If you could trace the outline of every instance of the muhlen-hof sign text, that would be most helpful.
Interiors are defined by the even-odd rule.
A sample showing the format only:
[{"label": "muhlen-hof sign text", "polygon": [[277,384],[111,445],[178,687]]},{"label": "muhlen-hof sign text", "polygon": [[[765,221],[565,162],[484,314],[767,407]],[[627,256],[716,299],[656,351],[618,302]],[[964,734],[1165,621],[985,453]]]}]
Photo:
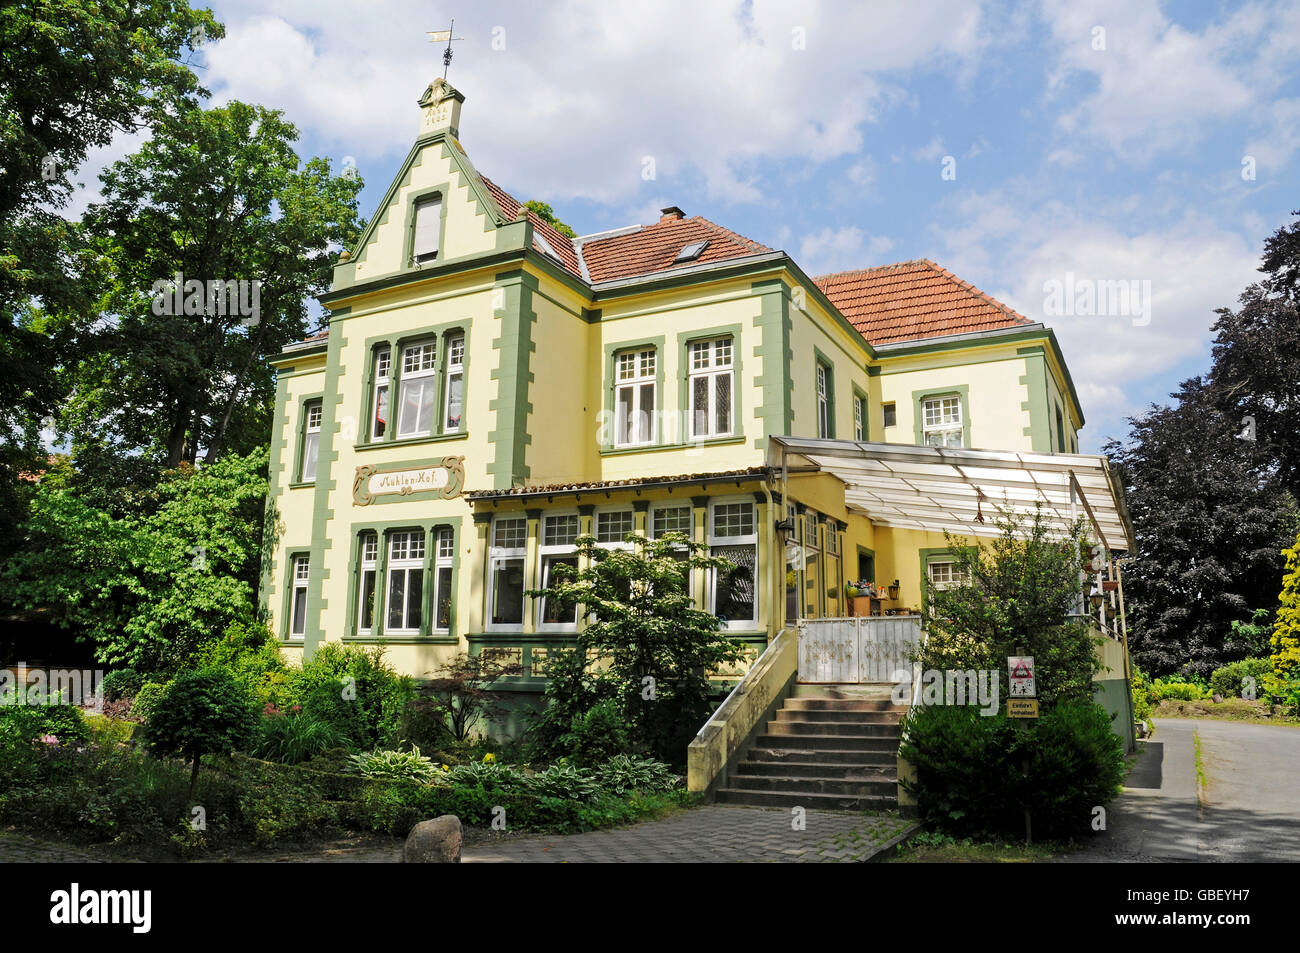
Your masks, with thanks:
[{"label": "muhlen-hof sign text", "polygon": [[463,456],[447,456],[440,463],[422,467],[387,468],[376,466],[361,466],[356,468],[353,490],[355,504],[364,506],[373,503],[377,497],[386,495],[407,496],[417,493],[434,493],[438,498],[451,499],[460,495],[464,484]]}]

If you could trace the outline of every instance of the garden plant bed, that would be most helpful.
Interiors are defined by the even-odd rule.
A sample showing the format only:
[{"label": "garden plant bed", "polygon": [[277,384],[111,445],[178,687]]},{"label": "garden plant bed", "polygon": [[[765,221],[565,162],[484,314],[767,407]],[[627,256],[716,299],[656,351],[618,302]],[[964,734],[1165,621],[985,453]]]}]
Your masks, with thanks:
[{"label": "garden plant bed", "polygon": [[1253,701],[1237,698],[1227,698],[1219,702],[1208,699],[1189,700],[1167,699],[1161,701],[1154,709],[1153,716],[1159,718],[1211,719],[1238,721],[1261,724],[1278,724],[1300,726],[1300,716],[1289,714],[1280,706],[1272,705],[1262,701]]}]

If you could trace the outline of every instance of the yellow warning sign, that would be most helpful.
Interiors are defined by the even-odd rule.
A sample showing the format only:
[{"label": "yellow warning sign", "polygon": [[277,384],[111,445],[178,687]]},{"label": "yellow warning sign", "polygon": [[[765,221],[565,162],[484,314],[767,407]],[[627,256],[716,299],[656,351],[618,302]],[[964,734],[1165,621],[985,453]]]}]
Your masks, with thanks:
[{"label": "yellow warning sign", "polygon": [[1007,715],[1011,718],[1039,718],[1038,698],[1010,698],[1007,703]]}]

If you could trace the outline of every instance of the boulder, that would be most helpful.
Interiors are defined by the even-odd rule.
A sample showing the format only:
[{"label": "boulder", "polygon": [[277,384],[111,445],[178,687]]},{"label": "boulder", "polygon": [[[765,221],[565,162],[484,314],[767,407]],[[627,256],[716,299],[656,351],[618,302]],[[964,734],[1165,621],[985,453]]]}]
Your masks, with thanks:
[{"label": "boulder", "polygon": [[457,863],[461,862],[462,828],[458,817],[454,815],[444,815],[433,819],[422,821],[412,829],[404,845],[402,859],[404,863]]}]

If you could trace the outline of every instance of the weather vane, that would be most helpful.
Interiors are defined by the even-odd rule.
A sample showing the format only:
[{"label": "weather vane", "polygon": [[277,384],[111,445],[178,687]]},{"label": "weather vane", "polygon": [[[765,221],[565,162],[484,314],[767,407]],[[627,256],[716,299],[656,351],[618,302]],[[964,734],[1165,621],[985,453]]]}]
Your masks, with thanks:
[{"label": "weather vane", "polygon": [[435,43],[447,42],[447,46],[443,54],[444,68],[444,80],[446,79],[448,70],[453,57],[452,40],[461,40],[465,38],[453,36],[454,28],[454,17],[451,22],[451,28],[446,31],[428,31],[429,41]]}]

